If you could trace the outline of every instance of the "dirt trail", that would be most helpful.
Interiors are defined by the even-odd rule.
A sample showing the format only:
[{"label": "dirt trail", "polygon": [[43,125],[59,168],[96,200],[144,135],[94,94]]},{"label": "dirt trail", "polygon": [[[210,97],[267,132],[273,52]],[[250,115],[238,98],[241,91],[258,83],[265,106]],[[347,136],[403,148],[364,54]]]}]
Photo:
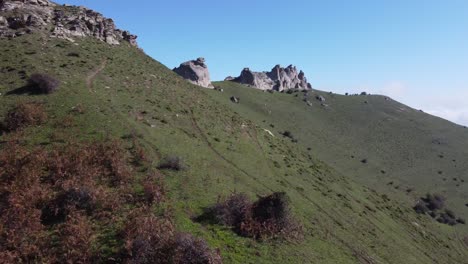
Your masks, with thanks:
[{"label": "dirt trail", "polygon": [[[210,149],[221,159],[244,174],[260,183],[263,187],[271,191],[273,190],[264,184],[255,177],[235,164],[235,163],[228,159],[224,156],[218,151],[217,151],[209,141],[202,129],[199,126],[194,116],[194,114],[192,110],[191,109],[190,114],[190,115],[193,127],[194,127],[201,136],[203,141],[207,144]],[[239,179],[234,179],[234,180],[237,185],[238,180]]]},{"label": "dirt trail", "polygon": [[94,79],[95,79],[100,72],[103,71],[106,66],[108,60],[104,59],[99,67],[100,68],[95,69],[94,71],[90,72],[86,78],[86,86],[87,86],[89,91],[92,92],[93,84]]}]

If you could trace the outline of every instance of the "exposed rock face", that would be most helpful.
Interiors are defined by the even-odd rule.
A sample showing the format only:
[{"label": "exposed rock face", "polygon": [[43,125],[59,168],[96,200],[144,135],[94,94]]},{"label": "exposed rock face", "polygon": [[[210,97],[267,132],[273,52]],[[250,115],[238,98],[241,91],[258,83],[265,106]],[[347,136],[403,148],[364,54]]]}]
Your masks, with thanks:
[{"label": "exposed rock face", "polygon": [[194,84],[207,88],[214,88],[211,82],[210,77],[209,71],[204,58],[199,58],[196,60],[188,61],[183,63],[178,67],[173,69],[173,71],[180,75],[185,79]]},{"label": "exposed rock face", "polygon": [[290,65],[286,68],[282,68],[280,65],[276,65],[270,72],[253,72],[248,68],[244,68],[239,77],[232,80],[239,83],[249,85],[262,90],[275,90],[280,91],[292,89],[296,89],[303,90],[312,89],[312,86],[308,83],[303,71],[298,72],[295,66]]},{"label": "exposed rock face", "polygon": [[131,34],[127,31],[123,31],[116,28],[112,19],[108,19],[98,13],[83,7],[71,6],[61,6],[47,0],[0,0],[0,37],[14,37],[37,31],[45,31],[53,37],[65,39],[73,42],[75,38],[84,37],[92,37],[113,45],[119,45],[122,41],[126,41],[137,47],[136,36]]}]

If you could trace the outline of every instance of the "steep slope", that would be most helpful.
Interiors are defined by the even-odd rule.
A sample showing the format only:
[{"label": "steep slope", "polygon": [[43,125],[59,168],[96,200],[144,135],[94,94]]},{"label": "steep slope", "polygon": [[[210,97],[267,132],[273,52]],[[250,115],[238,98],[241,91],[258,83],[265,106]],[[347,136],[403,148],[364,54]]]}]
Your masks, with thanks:
[{"label": "steep slope", "polygon": [[[151,161],[149,166],[154,168],[164,156],[169,154],[182,156],[189,168],[181,172],[164,172],[169,185],[179,229],[204,237],[214,247],[219,247],[226,263],[305,263],[309,262],[332,263],[377,262],[392,263],[408,262],[413,263],[463,263],[466,259],[466,249],[450,228],[440,227],[427,219],[418,217],[408,206],[382,196],[368,188],[363,188],[325,164],[314,159],[300,146],[278,136],[273,137],[263,130],[267,125],[252,118],[245,118],[235,112],[242,112],[211,99],[211,95],[224,96],[229,93],[213,94],[188,83],[163,66],[128,44],[113,47],[93,39],[78,40],[76,44],[33,34],[9,40],[0,40],[2,56],[0,92],[2,96],[1,113],[6,113],[17,101],[30,100],[41,101],[46,104],[49,121],[42,126],[27,129],[22,136],[25,144],[32,146],[36,145],[61,144],[62,140],[72,137],[78,140],[101,139],[109,136],[126,138],[127,134],[136,134]],[[215,203],[219,195],[226,195],[233,191],[243,191],[251,196],[268,194],[273,191],[286,191],[291,198],[294,210],[306,227],[305,241],[295,243],[279,242],[259,242],[238,236],[228,229],[215,225],[193,222],[193,218],[201,214],[204,208]],[[51,96],[21,94],[18,89],[25,84],[24,76],[39,71],[54,75],[62,81],[61,89]],[[79,115],[72,117],[74,123],[68,128],[57,129],[57,123],[63,123],[77,106],[85,110]],[[270,94],[259,93],[259,98]]]},{"label": "steep slope", "polygon": [[[279,94],[262,93],[232,82],[222,82],[214,84],[223,89],[225,93],[212,93],[213,97],[244,116],[262,123],[276,134],[288,130],[294,135],[302,149],[310,148],[310,153],[342,173],[365,185],[376,189],[406,202],[410,205],[427,192],[440,193],[445,196],[450,207],[463,217],[468,217],[468,209],[466,205],[468,201],[468,165],[464,162],[468,157],[468,130],[464,127],[411,108],[384,96],[374,95],[358,95],[347,96],[316,91],[305,93]],[[233,95],[240,98],[241,104],[235,105],[226,100]],[[467,226],[457,226],[465,232]]]},{"label": "steep slope", "polygon": [[[165,177],[169,197],[167,213],[173,216],[178,230],[191,233],[208,241],[211,247],[219,249],[225,263],[465,263],[468,257],[463,235],[458,228],[439,225],[427,217],[421,217],[412,210],[412,204],[374,190],[353,173],[329,160],[319,151],[310,152],[300,143],[305,139],[294,129],[304,125],[294,118],[296,106],[305,112],[307,108],[301,100],[293,95],[264,93],[229,83],[216,84],[225,87],[225,93],[200,88],[189,83],[129,43],[123,42],[115,46],[91,37],[76,38],[74,42],[50,37],[48,32],[39,31],[9,39],[0,38],[0,50],[2,58],[0,62],[0,120],[4,119],[10,109],[19,102],[38,102],[44,106],[48,119],[46,123],[29,127],[17,135],[3,131],[0,137],[0,151],[5,150],[10,142],[17,142],[27,148],[52,149],[57,146],[66,146],[68,141],[86,142],[119,139],[130,152],[135,145],[140,146],[145,161],[136,165],[131,177],[141,179],[151,170]],[[228,228],[207,222],[197,220],[206,208],[216,203],[220,196],[225,196],[237,191],[245,193],[252,198],[278,191],[286,192],[289,196],[294,213],[305,227],[304,240],[291,242],[279,240],[261,241],[239,236]],[[117,224],[107,225],[99,220],[90,220],[100,239],[90,247],[100,262],[122,262],[119,249],[126,247],[121,238],[122,226],[126,219],[121,209],[113,212]],[[47,95],[30,94],[25,87],[28,77],[37,72],[50,74],[61,81],[60,88],[54,93]],[[184,161],[186,169],[181,171],[158,170],[159,163],[167,156],[178,156]],[[315,133],[322,136],[327,123],[340,118],[352,118],[342,113],[316,115],[323,127]],[[263,108],[265,101],[274,99],[278,107],[287,110],[265,122],[270,115]],[[320,144],[311,141],[311,148],[326,150],[329,144],[331,158],[344,142]],[[299,139],[298,145],[276,132],[290,129]],[[128,200],[142,191],[142,186],[135,184]],[[230,94],[241,97],[240,105],[229,101]],[[160,214],[160,208],[153,207],[151,212],[156,215]],[[129,202],[125,207],[135,206]]]}]

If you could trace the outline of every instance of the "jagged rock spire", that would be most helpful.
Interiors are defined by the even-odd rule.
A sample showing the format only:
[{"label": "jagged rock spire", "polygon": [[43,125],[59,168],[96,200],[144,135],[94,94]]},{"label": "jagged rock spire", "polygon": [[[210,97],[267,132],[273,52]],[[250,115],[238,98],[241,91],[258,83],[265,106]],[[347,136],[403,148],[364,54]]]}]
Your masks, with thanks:
[{"label": "jagged rock spire", "polygon": [[280,65],[276,65],[270,72],[253,72],[248,68],[244,68],[239,77],[231,79],[233,81],[252,86],[259,89],[266,90],[274,90],[281,91],[291,89],[299,89],[301,90],[312,89],[312,86],[308,82],[303,71],[298,72],[296,66],[290,65],[284,69]]}]

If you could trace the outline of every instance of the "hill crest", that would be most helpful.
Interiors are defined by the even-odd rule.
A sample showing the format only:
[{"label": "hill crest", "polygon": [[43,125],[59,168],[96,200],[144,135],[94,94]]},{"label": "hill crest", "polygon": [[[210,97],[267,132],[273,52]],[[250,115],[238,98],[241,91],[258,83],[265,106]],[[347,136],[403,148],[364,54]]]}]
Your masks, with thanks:
[{"label": "hill crest", "polygon": [[23,1],[13,0],[3,0],[0,4],[0,37],[12,38],[38,31],[47,32],[50,36],[74,42],[76,38],[88,37],[92,37],[112,45],[118,45],[122,42],[128,42],[133,46],[137,46],[137,36],[131,34],[127,31],[117,29],[113,20],[105,17],[101,14],[92,10],[82,7],[66,5],[61,6],[50,1],[46,0],[27,0]]}]

